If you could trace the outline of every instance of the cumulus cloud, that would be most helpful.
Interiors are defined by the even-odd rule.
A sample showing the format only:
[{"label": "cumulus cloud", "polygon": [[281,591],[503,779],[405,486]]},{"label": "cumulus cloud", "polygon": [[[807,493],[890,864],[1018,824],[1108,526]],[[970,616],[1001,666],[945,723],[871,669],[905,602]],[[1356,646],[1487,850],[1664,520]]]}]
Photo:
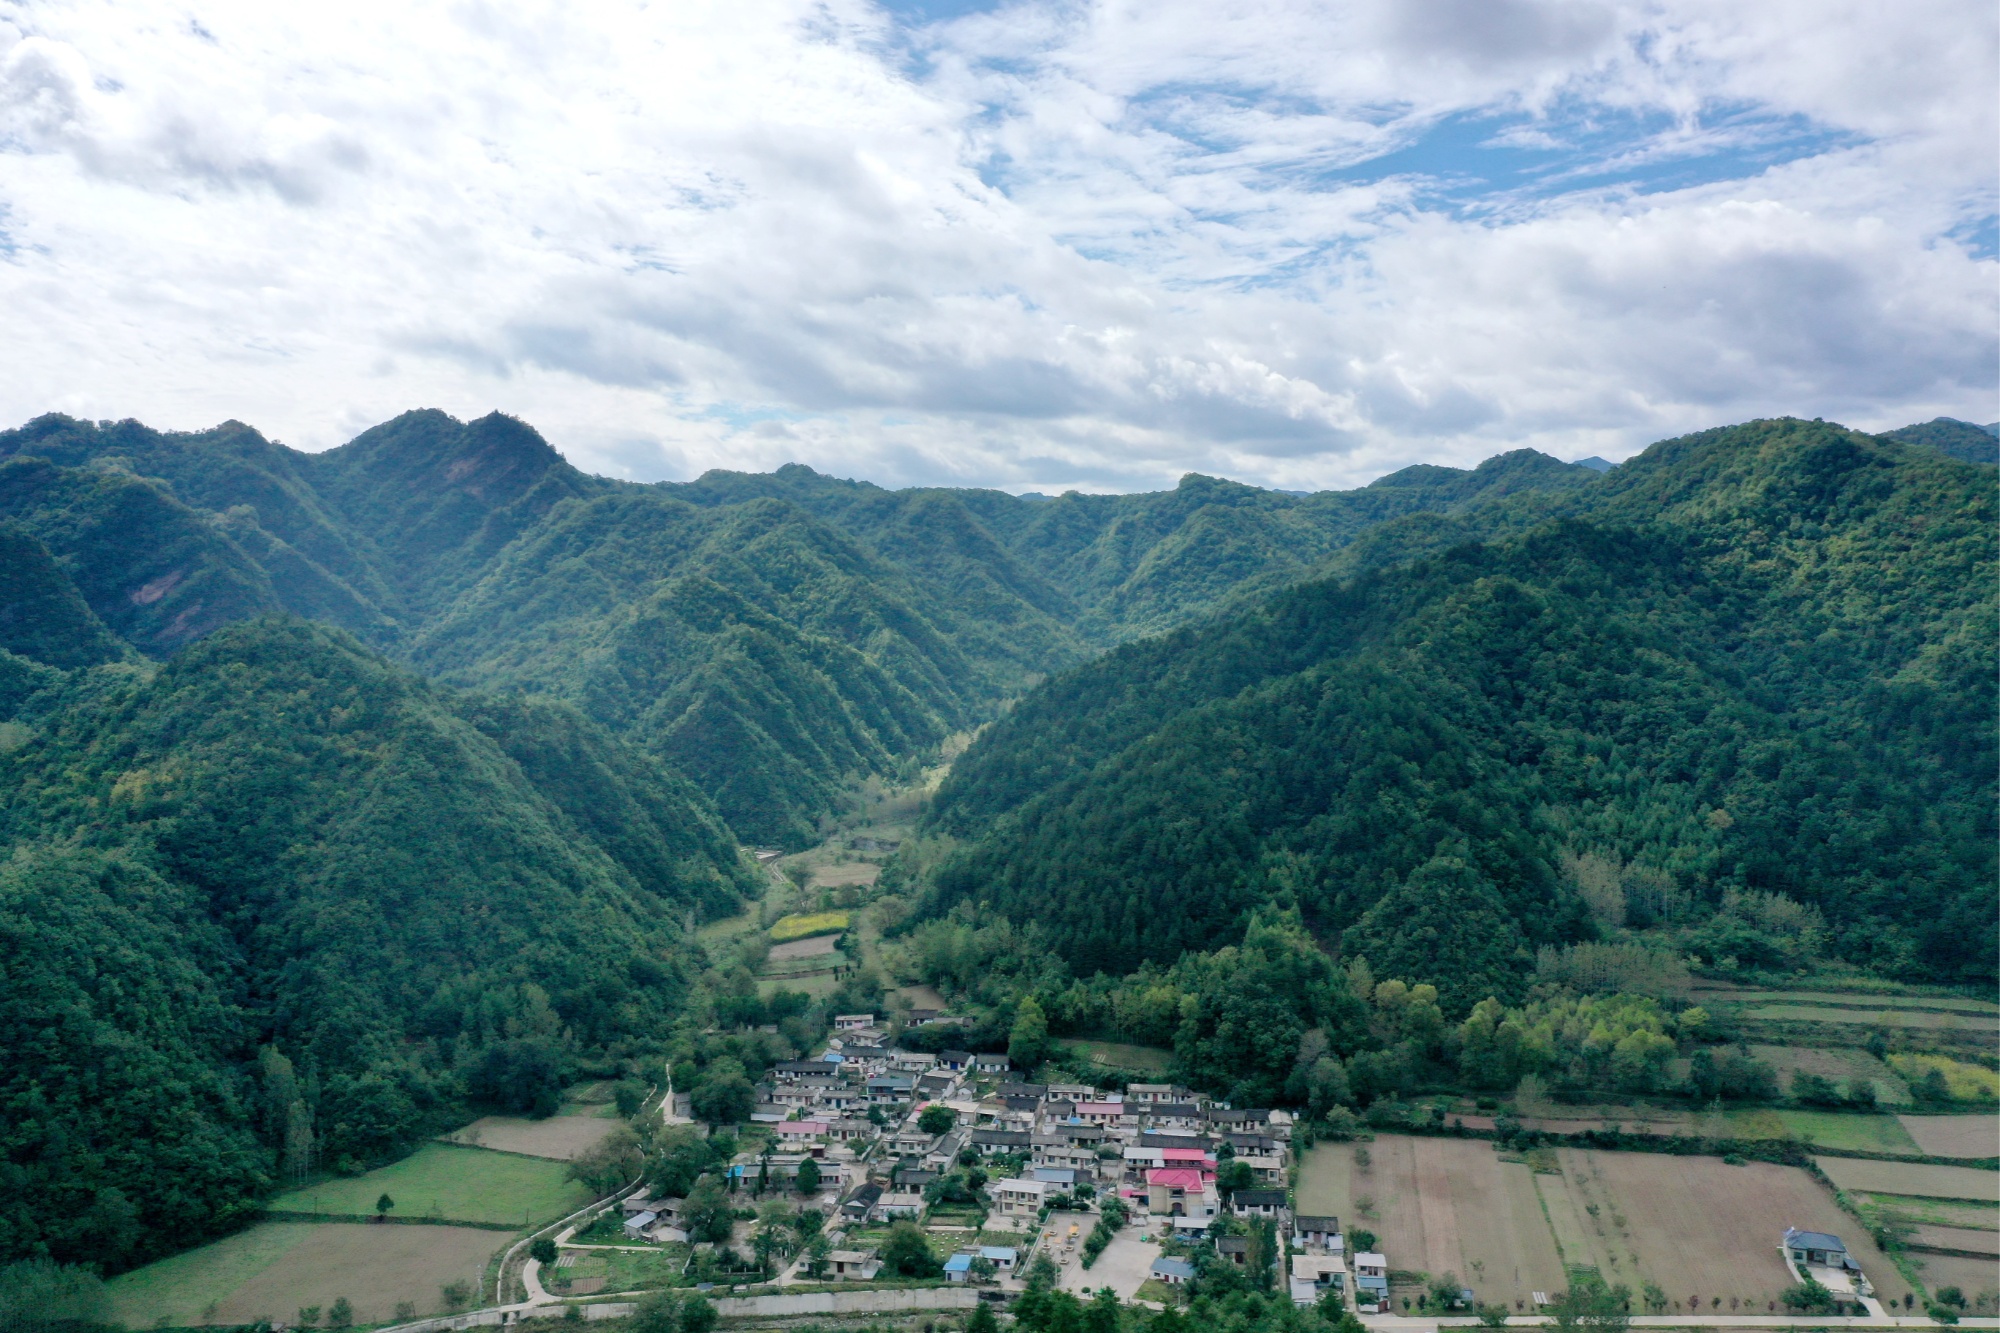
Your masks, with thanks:
[{"label": "cumulus cloud", "polygon": [[1411,461],[1469,462],[1507,446],[1617,457],[1665,434],[1784,411],[1881,428],[1940,413],[1992,419],[2000,326],[1994,295],[1995,15],[1969,0],[1879,6],[1707,0],[1233,0],[1030,0],[931,24],[858,0],[304,7],[0,0],[0,347],[15,372],[0,384],[0,419],[58,410],[189,428],[236,416],[305,448],[326,447],[410,405],[522,414],[583,465],[641,478],[801,461],[846,475],[1039,489],[1155,487],[1190,469],[1288,487],[1349,484]]}]

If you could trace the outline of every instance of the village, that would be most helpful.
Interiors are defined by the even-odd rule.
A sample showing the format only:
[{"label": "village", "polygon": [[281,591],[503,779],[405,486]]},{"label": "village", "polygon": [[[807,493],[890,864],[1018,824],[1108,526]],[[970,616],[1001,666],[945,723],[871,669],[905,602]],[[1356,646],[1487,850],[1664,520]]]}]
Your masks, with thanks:
[{"label": "village", "polygon": [[[941,1279],[984,1289],[992,1301],[1018,1293],[1034,1260],[1046,1255],[1061,1288],[1082,1293],[1110,1289],[1122,1300],[1172,1305],[1205,1261],[1270,1271],[1295,1304],[1372,1315],[1396,1313],[1392,1282],[1408,1283],[1374,1233],[1357,1225],[1355,1250],[1338,1216],[1295,1207],[1294,1117],[1282,1109],[1233,1107],[1175,1084],[1133,1082],[1114,1092],[1086,1085],[1024,1083],[1006,1056],[948,1049],[932,1054],[892,1046],[886,1021],[867,1013],[836,1015],[833,1034],[815,1058],[777,1064],[760,1086],[752,1123],[769,1133],[726,1167],[731,1192],[791,1197],[829,1218],[822,1245],[803,1250],[770,1280],[780,1290],[811,1284],[874,1283],[886,1279],[883,1240],[896,1223],[916,1224],[944,1257]],[[1772,1274],[1829,1292],[1832,1311],[1888,1316],[1857,1259],[1835,1233],[1788,1227],[1770,1237]],[[647,1197],[642,1189],[620,1202],[626,1243],[687,1246],[683,1199]],[[1479,1313],[1480,1295],[1453,1277],[1418,1298],[1435,1315]],[[913,1023],[950,1023],[947,1014],[918,1010]],[[1551,1302],[1548,1291],[1535,1290],[1527,1317]],[[1525,1313],[1503,1303],[1495,1309],[1512,1318]],[[1399,1263],[1404,1269],[1421,1267],[1420,1254]]]},{"label": "village", "polygon": [[[752,1122],[771,1132],[763,1151],[742,1151],[728,1169],[732,1187],[798,1191],[802,1172],[815,1188],[800,1200],[832,1218],[820,1274],[803,1253],[777,1280],[780,1284],[877,1278],[883,1262],[857,1238],[898,1220],[927,1221],[931,1232],[966,1239],[942,1265],[947,1280],[1017,1288],[1033,1256],[1048,1253],[1069,1286],[1111,1287],[1129,1300],[1147,1281],[1177,1287],[1195,1270],[1171,1251],[1206,1239],[1219,1218],[1291,1223],[1286,1187],[1293,1117],[1283,1110],[1233,1108],[1171,1084],[1133,1084],[1118,1093],[1083,1085],[1020,1083],[1007,1056],[948,1050],[932,1054],[894,1048],[876,1014],[837,1015],[826,1050],[816,1058],[781,1063],[760,1087]],[[687,1244],[678,1200],[633,1196],[621,1203],[630,1237],[664,1243]],[[1300,1238],[1314,1249],[1310,1302],[1343,1277],[1338,1226],[1332,1218],[1307,1218]],[[1083,1277],[1081,1238],[1107,1200],[1117,1200],[1146,1239],[1119,1238]],[[947,1176],[980,1170],[989,1207],[976,1226],[938,1216],[960,1216],[939,1201]],[[920,1010],[910,1020],[935,1023],[949,1016]],[[1224,1168],[1246,1188],[1222,1189]],[[1223,1241],[1240,1263],[1248,1245]]]}]

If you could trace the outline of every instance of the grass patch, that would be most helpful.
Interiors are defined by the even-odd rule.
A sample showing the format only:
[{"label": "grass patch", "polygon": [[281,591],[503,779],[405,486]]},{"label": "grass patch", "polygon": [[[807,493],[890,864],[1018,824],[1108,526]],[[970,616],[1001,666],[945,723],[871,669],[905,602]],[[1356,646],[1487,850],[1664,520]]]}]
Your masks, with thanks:
[{"label": "grass patch", "polygon": [[1133,1298],[1138,1301],[1152,1301],[1168,1307],[1178,1306],[1181,1302],[1180,1290],[1156,1278],[1149,1278],[1137,1288]]},{"label": "grass patch", "polygon": [[786,916],[773,923],[768,932],[773,942],[779,943],[824,934],[843,932],[850,927],[851,914],[843,910],[809,914],[795,914]]},{"label": "grass patch", "polygon": [[1882,1193],[1858,1193],[1851,1196],[1861,1208],[1865,1216],[1871,1214],[1890,1222],[1956,1227],[2000,1232],[2000,1207],[1974,1201],[1931,1199]]},{"label": "grass patch", "polygon": [[218,1302],[270,1266],[309,1235],[311,1226],[266,1223],[118,1276],[106,1284],[114,1316],[129,1326],[144,1327],[163,1314],[177,1323],[193,1323],[210,1304]]},{"label": "grass patch", "polygon": [[1170,1066],[1173,1054],[1166,1049],[1124,1043],[1090,1040],[1071,1040],[1064,1043],[1076,1054],[1109,1069],[1150,1074],[1164,1074]]},{"label": "grass patch", "polygon": [[580,1185],[565,1179],[565,1163],[453,1145],[429,1144],[405,1159],[355,1178],[327,1180],[280,1196],[269,1205],[272,1213],[372,1216],[378,1196],[387,1192],[397,1204],[391,1215],[397,1218],[521,1225],[557,1218],[589,1201],[590,1193]]},{"label": "grass patch", "polygon": [[1894,1116],[1857,1114],[1801,1109],[1783,1108],[1728,1112],[1728,1121],[1734,1136],[1747,1139],[1809,1139],[1819,1147],[1922,1155],[1920,1147]]},{"label": "grass patch", "polygon": [[1891,1067],[1912,1086],[1934,1068],[1942,1074],[1952,1097],[1964,1101],[1992,1101],[2000,1097],[2000,1073],[1943,1056],[1919,1054],[1891,1054],[1886,1058]]},{"label": "grass patch", "polygon": [[381,1226],[358,1223],[293,1223],[273,1221],[120,1276],[108,1284],[114,1316],[128,1328],[248,1325],[267,1318],[285,1318],[304,1305],[328,1306],[341,1297],[349,1299],[362,1326],[390,1320],[397,1304],[407,1301],[426,1314],[439,1311],[441,1287],[453,1281],[475,1283],[492,1255],[510,1242],[507,1235],[490,1230],[447,1226]]},{"label": "grass patch", "polygon": [[551,1276],[572,1282],[580,1278],[601,1277],[605,1279],[601,1293],[656,1289],[680,1285],[685,1281],[683,1274],[688,1258],[687,1246],[667,1245],[654,1252],[611,1250],[596,1252],[564,1251],[578,1256],[573,1266],[552,1271],[543,1269],[545,1284]]},{"label": "grass patch", "polygon": [[1993,1027],[1992,1015],[1958,1014],[1909,1009],[1895,1010],[1880,1008],[1839,1008],[1817,1005],[1790,1003],[1760,1004],[1744,1009],[1741,1016],[1749,1020],[1867,1025],[1932,1029],[1962,1029],[1968,1031],[1991,1031]]},{"label": "grass patch", "polygon": [[1923,1008],[1981,1014],[2000,1013],[2000,1007],[1991,1002],[1962,997],[1878,994],[1818,991],[1785,992],[1765,990],[1735,993],[1726,997],[1733,1002],[1751,1003],[1766,1002],[1814,1003],[1893,1008]]}]

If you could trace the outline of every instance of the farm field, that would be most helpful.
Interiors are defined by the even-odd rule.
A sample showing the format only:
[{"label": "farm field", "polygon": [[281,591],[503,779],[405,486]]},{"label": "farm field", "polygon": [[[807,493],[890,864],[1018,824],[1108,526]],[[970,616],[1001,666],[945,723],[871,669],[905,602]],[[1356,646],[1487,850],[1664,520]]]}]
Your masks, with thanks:
[{"label": "farm field", "polygon": [[114,1316],[128,1327],[144,1329],[162,1320],[177,1327],[207,1323],[246,1324],[265,1317],[288,1320],[300,1307],[317,1304],[324,1309],[344,1295],[361,1323],[389,1320],[400,1302],[409,1301],[422,1313],[438,1313],[442,1286],[461,1280],[476,1292],[486,1261],[510,1239],[490,1230],[451,1226],[265,1222],[238,1234],[123,1275],[107,1283]]},{"label": "farm field", "polygon": [[933,987],[926,985],[905,985],[889,992],[890,996],[904,998],[912,1008],[923,1008],[947,1011],[949,1006],[944,996]]},{"label": "farm field", "polygon": [[855,886],[873,886],[879,878],[882,866],[871,862],[855,861],[819,865],[813,869],[809,882],[809,887],[824,888]]},{"label": "farm field", "polygon": [[1730,1002],[1751,1003],[1816,1003],[1864,1007],[1933,1009],[1978,1014],[2000,1014],[2000,1007],[1991,1002],[1966,997],[1948,996],[1907,996],[1879,995],[1861,992],[1771,991],[1748,990],[1717,996]]},{"label": "farm field", "polygon": [[[1563,1171],[1560,1184],[1589,1233],[1586,1239],[1592,1258],[1609,1279],[1637,1286],[1644,1280],[1655,1281],[1679,1300],[1681,1292],[1768,1305],[1792,1281],[1775,1248],[1787,1225],[1841,1234],[1883,1297],[1899,1299],[1907,1287],[1887,1257],[1823,1187],[1800,1169],[1758,1162],[1732,1167],[1719,1159],[1562,1149],[1557,1156]],[[1546,1193],[1554,1178],[1538,1177]]]},{"label": "farm field", "polygon": [[1534,1177],[1525,1164],[1503,1161],[1487,1141],[1383,1135],[1367,1148],[1370,1163],[1364,1168],[1353,1158],[1356,1145],[1334,1144],[1313,1148],[1304,1166],[1297,1193],[1299,1213],[1340,1215],[1347,1227],[1373,1230],[1393,1269],[1433,1273],[1455,1272],[1487,1302],[1525,1305],[1534,1290],[1557,1291],[1566,1285],[1561,1259],[1535,1191]]},{"label": "farm field", "polygon": [[442,1139],[450,1143],[565,1161],[575,1158],[600,1142],[617,1127],[617,1120],[603,1117],[593,1112],[584,1114],[558,1115],[541,1120],[494,1116],[484,1117]]},{"label": "farm field", "polygon": [[839,979],[833,971],[829,970],[793,976],[765,977],[759,978],[758,986],[760,998],[768,999],[780,991],[786,991],[805,994],[816,999],[829,995],[839,986]]},{"label": "farm field", "polygon": [[400,1161],[355,1178],[327,1180],[280,1196],[270,1203],[270,1212],[372,1215],[377,1197],[386,1192],[396,1201],[396,1217],[514,1226],[555,1218],[589,1201],[589,1191],[565,1178],[562,1163],[468,1147],[432,1143]]},{"label": "farm field", "polygon": [[1921,1155],[1922,1149],[1896,1117],[1788,1108],[1767,1108],[1745,1111],[1730,1111],[1727,1116],[1731,1132],[1740,1138],[1755,1139],[1798,1138],[1826,1148],[1860,1150]]},{"label": "farm field", "polygon": [[672,1244],[651,1252],[609,1249],[588,1250],[566,1249],[561,1257],[569,1263],[552,1274],[544,1269],[544,1284],[565,1279],[578,1286],[592,1285],[592,1279],[603,1280],[594,1290],[605,1292],[650,1289],[674,1285],[686,1267],[689,1255],[687,1247]]},{"label": "farm field", "polygon": [[1849,1197],[1861,1206],[1874,1208],[1885,1216],[1900,1222],[2000,1231],[2000,1209],[1992,1204],[1963,1200],[1930,1199],[1882,1193],[1849,1192]]},{"label": "farm field", "polygon": [[1985,1311],[1989,1313],[1995,1309],[1996,1277],[2000,1275],[2000,1266],[1990,1259],[1930,1254],[1909,1254],[1908,1259],[1918,1267],[1920,1279],[1927,1288],[1933,1291],[1942,1286],[1958,1286],[1969,1301],[1983,1305]]},{"label": "farm field", "polygon": [[1933,1069],[1942,1076],[1952,1097],[1966,1101],[1985,1101],[1990,1104],[2000,1097],[2000,1073],[1982,1066],[1934,1054],[1900,1053],[1887,1056],[1892,1068],[1907,1081],[1924,1079]]},{"label": "farm field", "polygon": [[1566,1266],[1595,1265],[1611,1283],[1657,1282],[1680,1302],[1695,1294],[1766,1306],[1792,1281],[1775,1248],[1786,1225],[1834,1231],[1846,1239],[1885,1298],[1900,1298],[1908,1284],[1826,1189],[1802,1170],[1765,1163],[1730,1166],[1716,1158],[1562,1149],[1553,1158],[1561,1174],[1536,1173],[1525,1163],[1504,1161],[1488,1142],[1382,1135],[1368,1148],[1371,1164],[1363,1170],[1354,1160],[1355,1145],[1324,1145],[1311,1151],[1302,1169],[1297,1206],[1301,1213],[1330,1213],[1375,1232],[1392,1269],[1440,1274],[1451,1270],[1488,1302],[1524,1303],[1533,1290],[1556,1291],[1567,1285]]},{"label": "farm field", "polygon": [[2000,1260],[2000,1232],[1978,1229],[1947,1227],[1924,1224],[1915,1227],[1907,1241],[1911,1245],[1972,1252]]},{"label": "farm field", "polygon": [[1898,1116],[1906,1131],[1925,1153],[1938,1156],[1971,1157],[2000,1156],[2000,1115],[1977,1114],[1944,1116]]},{"label": "farm field", "polygon": [[1878,1104],[1890,1106],[1907,1106],[1912,1100],[1907,1085],[1887,1064],[1866,1050],[1858,1047],[1819,1048],[1767,1045],[1751,1045],[1751,1055],[1769,1064],[1777,1071],[1782,1085],[1789,1087],[1792,1073],[1800,1070],[1831,1079],[1841,1086],[1855,1079],[1865,1079],[1872,1083]]},{"label": "farm field", "polygon": [[1742,1016],[1752,1020],[1874,1025],[1893,1027],[1991,1032],[2000,1024],[1994,1015],[1945,1013],[1906,1009],[1862,1008],[1840,1008],[1794,1003],[1768,1003],[1745,1008]]},{"label": "farm field", "polygon": [[1885,1162],[1851,1158],[1817,1157],[1814,1162],[1841,1190],[1858,1190],[1873,1193],[2000,1202],[2000,1172],[1963,1167],[1913,1163]]},{"label": "farm field", "polygon": [[819,913],[786,915],[773,923],[768,932],[775,944],[823,934],[840,934],[848,929],[852,920],[851,914],[845,911],[832,911]]},{"label": "farm field", "polygon": [[1162,1048],[1106,1041],[1072,1040],[1064,1043],[1081,1055],[1109,1068],[1163,1074],[1171,1063],[1172,1053]]},{"label": "farm field", "polygon": [[813,937],[795,940],[773,946],[767,957],[769,962],[776,963],[824,957],[837,952],[839,935],[822,935]]}]

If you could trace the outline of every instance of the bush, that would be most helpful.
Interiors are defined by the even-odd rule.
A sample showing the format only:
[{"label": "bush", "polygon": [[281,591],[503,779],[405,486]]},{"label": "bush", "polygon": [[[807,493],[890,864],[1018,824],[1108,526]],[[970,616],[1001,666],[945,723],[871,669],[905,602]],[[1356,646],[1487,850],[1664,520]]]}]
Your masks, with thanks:
[{"label": "bush", "polygon": [[933,1254],[923,1231],[910,1221],[896,1223],[882,1249],[881,1256],[885,1271],[896,1276],[915,1278],[937,1277],[942,1271],[942,1266]]},{"label": "bush", "polygon": [[1804,1313],[1820,1314],[1831,1313],[1835,1307],[1835,1300],[1830,1290],[1813,1278],[1807,1277],[1804,1281],[1781,1292],[1778,1300],[1788,1310]]}]

